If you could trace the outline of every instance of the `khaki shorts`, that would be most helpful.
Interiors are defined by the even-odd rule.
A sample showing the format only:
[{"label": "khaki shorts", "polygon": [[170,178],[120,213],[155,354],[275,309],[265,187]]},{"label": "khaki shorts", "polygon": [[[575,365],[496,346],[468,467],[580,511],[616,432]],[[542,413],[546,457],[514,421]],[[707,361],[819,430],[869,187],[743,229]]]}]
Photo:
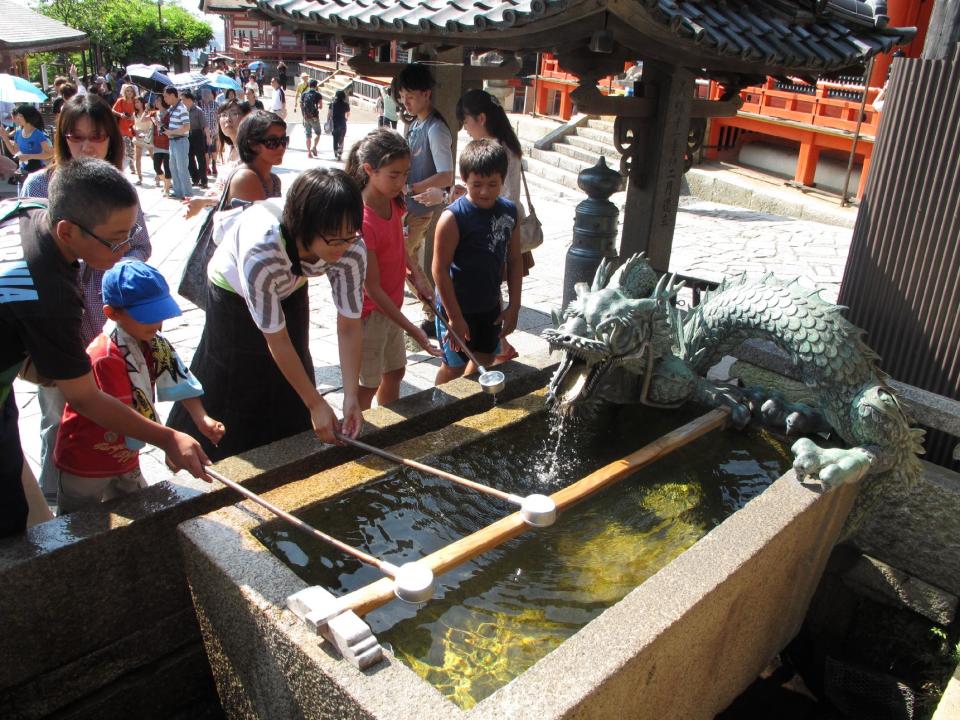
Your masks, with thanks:
[{"label": "khaki shorts", "polygon": [[375,388],[379,386],[383,375],[393,371],[405,368],[407,358],[403,329],[380,312],[375,311],[362,320],[363,338],[359,384],[366,388]]}]

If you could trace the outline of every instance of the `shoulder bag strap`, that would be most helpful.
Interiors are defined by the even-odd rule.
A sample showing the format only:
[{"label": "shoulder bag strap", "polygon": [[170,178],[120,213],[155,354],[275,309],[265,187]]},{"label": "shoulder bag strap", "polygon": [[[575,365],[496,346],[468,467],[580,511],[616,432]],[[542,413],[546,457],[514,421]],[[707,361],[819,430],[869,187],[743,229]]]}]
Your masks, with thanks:
[{"label": "shoulder bag strap", "polygon": [[216,207],[216,211],[222,211],[226,209],[232,180],[237,172],[245,166],[241,165],[234,168],[229,175],[226,181],[219,201]]},{"label": "shoulder bag strap", "polygon": [[531,197],[526,179],[524,170],[523,165],[522,157],[518,159],[520,160],[521,177],[526,197],[529,214],[535,214],[534,208],[532,204]]}]

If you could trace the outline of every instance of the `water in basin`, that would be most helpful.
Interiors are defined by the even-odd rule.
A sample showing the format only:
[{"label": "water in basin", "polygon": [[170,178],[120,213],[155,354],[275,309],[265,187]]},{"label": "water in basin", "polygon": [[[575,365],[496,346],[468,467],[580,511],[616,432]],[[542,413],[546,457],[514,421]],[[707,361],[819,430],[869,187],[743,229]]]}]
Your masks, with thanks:
[{"label": "water in basin", "polygon": [[[786,442],[762,430],[713,432],[562,513],[553,527],[532,530],[438,578],[435,599],[419,608],[396,601],[365,616],[381,643],[457,705],[466,710],[510,681],[676,557],[780,476],[792,464]],[[700,408],[666,411],[632,406],[606,409],[600,420],[581,428],[566,428],[558,448],[557,432],[544,412],[428,462],[445,470],[519,494],[550,493],[623,456],[704,412]],[[422,557],[510,513],[514,508],[500,501],[403,468],[378,481],[297,513],[304,521],[396,565]],[[308,583],[323,585],[339,596],[380,578],[380,573],[276,521],[257,529],[259,539]]]}]

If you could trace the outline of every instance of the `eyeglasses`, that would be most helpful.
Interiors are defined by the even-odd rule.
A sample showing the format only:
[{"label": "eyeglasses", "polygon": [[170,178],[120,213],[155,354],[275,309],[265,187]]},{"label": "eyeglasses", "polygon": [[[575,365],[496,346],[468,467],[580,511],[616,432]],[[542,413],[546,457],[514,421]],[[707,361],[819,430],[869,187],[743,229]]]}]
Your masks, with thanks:
[{"label": "eyeglasses", "polygon": [[79,144],[86,142],[97,144],[109,141],[109,136],[105,134],[85,135],[80,135],[73,133],[68,133],[64,135],[68,141]]},{"label": "eyeglasses", "polygon": [[70,221],[84,232],[92,237],[98,242],[111,250],[111,252],[116,253],[120,251],[131,243],[136,235],[142,230],[142,226],[138,224],[134,224],[126,240],[117,243],[113,243],[100,237],[82,225],[74,221]]},{"label": "eyeglasses", "polygon": [[340,247],[354,244],[363,239],[362,233],[358,232],[350,236],[342,238],[327,238],[321,234],[317,236],[327,245],[331,247]]},{"label": "eyeglasses", "polygon": [[289,136],[284,135],[279,137],[273,136],[264,137],[257,141],[260,144],[269,149],[274,150],[280,147],[286,147],[290,140]]}]

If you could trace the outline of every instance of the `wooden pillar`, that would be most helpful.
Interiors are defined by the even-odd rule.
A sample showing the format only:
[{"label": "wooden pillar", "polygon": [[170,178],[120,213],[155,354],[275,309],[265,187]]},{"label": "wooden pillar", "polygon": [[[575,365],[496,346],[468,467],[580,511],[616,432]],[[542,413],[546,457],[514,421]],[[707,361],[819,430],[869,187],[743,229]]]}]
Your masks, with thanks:
[{"label": "wooden pillar", "polygon": [[800,184],[806,186],[814,186],[816,169],[819,155],[819,149],[816,144],[816,133],[807,133],[807,138],[801,142],[797,163],[795,175],[795,181]]},{"label": "wooden pillar", "polygon": [[863,159],[856,196],[858,200],[863,199],[870,170],[872,153],[865,153]]},{"label": "wooden pillar", "polygon": [[561,96],[560,117],[567,122],[572,117],[573,111],[573,102],[571,98],[571,88],[568,87],[563,89]]},{"label": "wooden pillar", "polygon": [[680,192],[684,170],[684,161],[694,89],[694,75],[687,70],[650,61],[643,63],[643,83],[657,88],[657,112],[650,122],[647,142],[642,154],[633,165],[628,185],[619,255],[622,260],[638,252],[646,252],[653,269],[664,272],[668,270]]}]

